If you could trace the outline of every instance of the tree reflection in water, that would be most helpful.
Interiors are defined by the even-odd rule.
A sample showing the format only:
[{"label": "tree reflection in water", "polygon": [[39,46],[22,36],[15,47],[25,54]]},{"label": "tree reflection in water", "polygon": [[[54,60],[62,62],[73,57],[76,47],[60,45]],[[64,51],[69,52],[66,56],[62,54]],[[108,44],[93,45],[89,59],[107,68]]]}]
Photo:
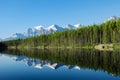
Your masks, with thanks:
[{"label": "tree reflection in water", "polygon": [[101,70],[110,74],[115,75],[120,75],[120,51],[101,51],[90,49],[31,49],[23,50],[19,50],[15,49],[17,50],[9,50],[1,51],[1,52],[13,55],[22,56],[26,56],[30,58],[34,58],[42,60],[47,60],[55,63],[69,65],[77,65],[81,68],[87,68],[92,69],[96,71],[97,70]]}]

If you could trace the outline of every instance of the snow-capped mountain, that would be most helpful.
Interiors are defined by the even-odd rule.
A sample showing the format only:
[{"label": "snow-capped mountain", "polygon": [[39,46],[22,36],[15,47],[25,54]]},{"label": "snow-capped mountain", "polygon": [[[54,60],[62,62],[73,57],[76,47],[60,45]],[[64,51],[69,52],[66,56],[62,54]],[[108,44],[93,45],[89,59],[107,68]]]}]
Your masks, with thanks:
[{"label": "snow-capped mountain", "polygon": [[113,20],[117,20],[118,17],[117,16],[113,16],[109,18],[108,21]]},{"label": "snow-capped mountain", "polygon": [[73,29],[77,29],[81,27],[81,24],[71,25],[69,24],[65,26],[65,28],[70,30]]},{"label": "snow-capped mountain", "polygon": [[24,33],[25,36],[34,36],[33,29],[32,28],[28,28]]},{"label": "snow-capped mountain", "polygon": [[[34,26],[36,27],[26,29],[24,33],[16,33],[14,34],[10,37],[3,40],[3,41],[6,40],[11,40],[18,39],[22,39],[34,36],[38,36],[44,34],[48,34],[60,31],[69,30],[73,29],[77,29],[81,27],[82,25],[81,24],[71,25],[69,24],[63,27],[59,26],[55,24],[52,25],[47,27],[46,27],[39,25],[41,26]],[[117,16],[113,16],[109,18],[102,23],[104,23],[108,21],[115,20],[119,19],[118,18]]]},{"label": "snow-capped mountain", "polygon": [[82,26],[80,24],[74,25],[74,26],[69,24],[64,27],[61,27],[55,24],[47,27],[44,27],[40,25],[41,26],[34,26],[36,27],[26,29],[24,33],[16,33],[14,34],[10,37],[5,39],[5,40],[9,40],[22,39],[34,36],[37,36],[43,34],[48,34],[56,32],[61,31],[67,30],[80,28]]},{"label": "snow-capped mountain", "polygon": [[79,28],[83,25],[79,24],[74,25],[76,30],[78,28]]},{"label": "snow-capped mountain", "polygon": [[113,16],[104,21],[104,23],[108,21],[117,20],[119,18],[117,16]]},{"label": "snow-capped mountain", "polygon": [[65,28],[71,30],[72,29],[76,29],[76,26],[74,26],[69,24],[65,26]]},{"label": "snow-capped mountain", "polygon": [[16,33],[14,34],[10,37],[3,40],[10,40],[23,39],[27,37],[23,34],[19,33]]},{"label": "snow-capped mountain", "polygon": [[12,59],[16,61],[22,61],[27,65],[31,67],[38,68],[38,69],[42,69],[43,67],[47,67],[51,69],[57,69],[61,67],[64,67],[68,69],[76,69],[80,70],[80,67],[79,66],[75,66],[71,65],[73,66],[69,65],[65,65],[51,62],[52,61],[37,60],[39,59],[30,58],[23,56],[11,56]]},{"label": "snow-capped mountain", "polygon": [[56,32],[65,30],[65,28],[59,26],[54,24],[55,25],[48,26],[50,27],[45,28],[47,34]]},{"label": "snow-capped mountain", "polygon": [[15,33],[15,35],[14,33],[12,37],[15,38],[19,37],[20,39],[25,37],[23,34],[19,33]]}]

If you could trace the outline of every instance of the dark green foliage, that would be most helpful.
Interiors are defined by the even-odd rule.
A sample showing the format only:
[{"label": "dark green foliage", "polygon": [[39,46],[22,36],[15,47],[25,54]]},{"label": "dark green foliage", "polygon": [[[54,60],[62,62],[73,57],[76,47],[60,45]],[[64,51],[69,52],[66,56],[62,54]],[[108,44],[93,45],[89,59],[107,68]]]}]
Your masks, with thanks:
[{"label": "dark green foliage", "polygon": [[2,42],[3,44],[9,46],[7,47],[11,46],[18,47],[16,46],[20,45],[22,40],[20,39],[16,40],[14,40],[6,41]]},{"label": "dark green foliage", "polygon": [[76,30],[68,30],[61,32],[56,32],[51,34],[43,35],[38,36],[29,38],[22,40],[5,41],[4,43],[9,46],[14,46],[18,47],[16,46],[25,47],[76,47],[89,46],[93,46],[97,44],[110,43],[120,43],[120,19],[116,20],[112,20],[98,25],[94,24],[95,25],[85,26],[80,28]]},{"label": "dark green foliage", "polygon": [[5,43],[0,42],[0,51],[2,51],[6,49],[7,49],[7,45],[3,44]]},{"label": "dark green foliage", "polygon": [[2,42],[0,42],[0,48],[3,47],[4,48],[8,46],[6,45]]}]

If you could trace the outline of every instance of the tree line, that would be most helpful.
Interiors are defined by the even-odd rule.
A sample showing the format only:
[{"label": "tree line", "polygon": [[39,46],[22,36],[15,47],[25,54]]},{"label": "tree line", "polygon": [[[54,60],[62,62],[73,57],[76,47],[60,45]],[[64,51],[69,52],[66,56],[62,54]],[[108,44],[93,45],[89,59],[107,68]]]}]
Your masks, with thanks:
[{"label": "tree line", "polygon": [[104,44],[115,43],[113,44],[118,43],[116,44],[120,43],[120,18],[116,20],[111,20],[103,23],[101,24],[96,24],[85,26],[82,27],[76,30],[68,30],[60,32],[56,32],[51,34],[46,34],[38,36],[36,36],[24,39],[12,40],[1,42],[8,46],[23,47],[66,47],[70,46],[74,47],[89,46],[93,46],[99,44]]}]

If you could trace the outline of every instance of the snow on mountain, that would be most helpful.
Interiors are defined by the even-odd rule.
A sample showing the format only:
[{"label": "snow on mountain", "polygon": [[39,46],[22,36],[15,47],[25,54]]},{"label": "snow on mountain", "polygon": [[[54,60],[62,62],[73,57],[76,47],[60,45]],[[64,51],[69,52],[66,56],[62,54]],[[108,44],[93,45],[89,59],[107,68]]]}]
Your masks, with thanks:
[{"label": "snow on mountain", "polygon": [[52,33],[65,30],[64,28],[54,24],[55,25],[52,25],[48,27],[45,28],[46,34]]},{"label": "snow on mountain", "polygon": [[54,24],[55,25],[48,26],[50,27],[37,26],[33,28],[29,28],[25,31],[24,35],[27,37],[35,36],[39,35],[44,34],[54,33],[55,32],[64,30],[64,28],[60,27],[59,26]]},{"label": "snow on mountain", "polygon": [[72,25],[69,24],[65,26],[65,28],[70,30],[71,29],[76,29],[76,27]]},{"label": "snow on mountain", "polygon": [[81,24],[79,24],[73,25],[69,24],[65,26],[65,28],[70,30],[73,29],[77,29],[81,27]]},{"label": "snow on mountain", "polygon": [[113,16],[109,18],[108,17],[108,21],[113,20],[117,20],[118,17],[117,16]]},{"label": "snow on mountain", "polygon": [[55,24],[53,24],[53,25],[46,27],[39,25],[41,26],[34,26],[36,27],[25,29],[27,30],[23,33],[16,33],[14,34],[10,37],[5,39],[5,40],[9,40],[22,39],[34,36],[37,36],[43,34],[48,34],[60,31],[68,30],[72,29],[76,29],[82,26],[80,24],[74,25],[74,26],[69,24],[64,27],[61,27]]},{"label": "snow on mountain", "polygon": [[37,26],[32,29],[36,30],[42,30],[43,28],[43,26],[41,25],[39,26]]},{"label": "snow on mountain", "polygon": [[117,20],[119,18],[117,16],[113,16],[104,21],[104,23],[108,21]]},{"label": "snow on mountain", "polygon": [[49,30],[57,31],[59,27],[60,26],[54,25],[52,25],[48,27],[47,26],[46,30],[51,31]]},{"label": "snow on mountain", "polygon": [[79,24],[73,25],[77,28],[79,28],[83,25]]},{"label": "snow on mountain", "polygon": [[45,30],[44,26],[37,26],[33,28],[33,32],[34,36],[41,35],[42,34],[46,34],[46,30]]},{"label": "snow on mountain", "polygon": [[68,69],[76,69],[80,70],[80,67],[78,66],[70,66],[69,64],[69,66],[61,64],[55,63],[49,61],[45,61],[32,58],[30,58],[23,56],[11,56],[12,59],[16,61],[22,61],[23,62],[27,65],[38,69],[42,69],[43,67],[47,67],[51,69],[57,69],[61,67],[65,67],[64,66]]},{"label": "snow on mountain", "polygon": [[[48,34],[60,31],[69,30],[73,29],[77,29],[81,27],[83,25],[79,24],[73,25],[69,24],[63,27],[61,27],[55,24],[52,25],[47,27],[46,27],[39,25],[41,26],[36,26],[32,28],[28,28],[24,33],[16,33],[11,36],[11,37],[4,39],[7,40],[11,40],[18,39],[22,39],[34,36],[36,36],[44,34]],[[119,19],[117,18],[119,17],[113,16],[109,18],[105,21],[104,22],[104,23],[108,21],[115,20]],[[1,42],[1,38],[0,40]]]}]

